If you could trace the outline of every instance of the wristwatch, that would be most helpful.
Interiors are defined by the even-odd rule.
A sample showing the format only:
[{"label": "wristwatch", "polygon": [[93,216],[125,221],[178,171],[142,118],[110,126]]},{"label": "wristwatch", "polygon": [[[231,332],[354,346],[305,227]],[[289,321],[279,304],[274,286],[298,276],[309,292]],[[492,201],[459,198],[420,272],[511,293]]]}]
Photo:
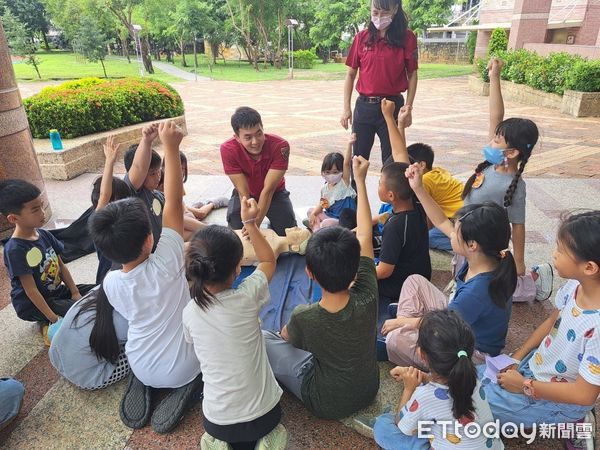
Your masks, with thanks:
[{"label": "wristwatch", "polygon": [[535,390],[533,384],[534,379],[528,378],[524,380],[523,385],[523,393],[527,396],[532,398],[536,400],[540,400],[540,397],[536,395]]}]

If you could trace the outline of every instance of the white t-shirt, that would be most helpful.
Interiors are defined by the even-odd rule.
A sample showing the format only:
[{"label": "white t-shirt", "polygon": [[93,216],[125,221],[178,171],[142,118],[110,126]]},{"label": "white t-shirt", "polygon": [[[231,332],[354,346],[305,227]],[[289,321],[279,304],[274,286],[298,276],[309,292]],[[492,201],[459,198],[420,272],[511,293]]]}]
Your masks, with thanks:
[{"label": "white t-shirt", "polygon": [[[476,450],[487,449],[498,450],[505,449],[502,440],[495,438],[486,438],[482,432],[478,437],[470,438],[466,436],[472,432],[470,428],[463,428],[470,422],[476,422],[481,429],[486,424],[494,421],[489,404],[484,400],[485,394],[483,387],[477,382],[472,398],[475,409],[474,420],[464,417],[458,420],[454,418],[452,411],[453,401],[449,394],[448,386],[434,382],[430,382],[417,388],[410,399],[400,412],[400,421],[397,426],[403,433],[410,436],[418,433],[418,421],[425,421],[435,422],[426,426],[432,431],[425,430],[432,435],[431,446],[437,450]],[[453,423],[446,425],[447,431],[444,437],[444,428],[440,421],[449,421]]]},{"label": "white t-shirt", "polygon": [[215,302],[206,310],[202,309],[192,300],[183,311],[183,320],[186,340],[193,344],[202,369],[204,388],[203,414],[211,422],[218,425],[229,425],[252,421],[264,415],[276,406],[280,399],[282,392],[274,376],[268,360],[264,341],[259,324],[259,311],[269,300],[270,296],[267,278],[263,272],[257,270],[247,278],[235,289],[228,289],[217,294]]},{"label": "white t-shirt", "polygon": [[200,372],[200,365],[195,355],[193,346],[185,341],[183,332],[182,313],[184,308],[191,299],[184,269],[184,240],[175,230],[163,228],[159,242],[155,251],[148,259],[127,273],[120,270],[109,272],[104,281],[104,287],[109,301],[118,313],[122,315],[129,323],[127,343],[125,349],[131,368],[137,378],[146,385],[158,388],[173,388],[180,387],[192,381]]},{"label": "white t-shirt", "polygon": [[529,362],[530,369],[537,380],[548,382],[563,381],[574,382],[579,374],[590,384],[600,386],[600,310],[583,310],[576,303],[576,293],[580,283],[575,280],[569,280],[556,294],[555,303],[560,312],[559,316],[548,335],[544,339]]}]

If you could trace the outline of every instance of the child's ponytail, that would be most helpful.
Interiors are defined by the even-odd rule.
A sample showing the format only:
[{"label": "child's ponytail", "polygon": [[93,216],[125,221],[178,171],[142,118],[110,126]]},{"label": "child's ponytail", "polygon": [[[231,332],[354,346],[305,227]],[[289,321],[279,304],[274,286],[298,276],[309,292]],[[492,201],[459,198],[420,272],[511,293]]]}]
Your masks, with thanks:
[{"label": "child's ponytail", "polygon": [[232,282],[237,268],[243,256],[243,246],[238,236],[228,227],[212,225],[198,231],[192,238],[186,254],[186,274],[190,284],[190,293],[197,305],[203,310],[207,310],[215,303],[216,299],[207,288],[207,284],[217,285]]},{"label": "child's ponytail", "polygon": [[472,358],[475,347],[475,339],[470,326],[453,311],[447,310],[439,310],[426,313],[420,324],[417,344],[423,353],[432,372],[446,379],[449,394],[453,401],[453,414],[456,419],[464,417],[473,418],[475,409],[472,398],[477,382],[477,373]]},{"label": "child's ponytail", "polygon": [[84,325],[89,324],[93,319],[94,323],[89,339],[89,343],[90,347],[99,360],[104,359],[113,364],[117,364],[118,358],[121,351],[113,321],[113,313],[114,309],[108,300],[102,284],[98,288],[93,290],[83,299],[79,310],[72,321],[75,325],[80,315],[80,314],[86,311],[95,310],[95,317],[89,319]]},{"label": "child's ponytail", "polygon": [[517,282],[517,273],[515,261],[508,247],[511,236],[511,228],[506,209],[492,202],[487,202],[482,204],[474,204],[463,207],[456,214],[460,223],[460,237],[464,242],[474,241],[479,245],[480,249],[485,255],[498,261],[498,265],[492,273],[492,279],[489,285],[489,293],[494,304],[501,308],[505,308],[516,288]]},{"label": "child's ponytail", "polygon": [[475,181],[478,175],[484,170],[488,167],[493,165],[487,161],[483,161],[476,167],[475,171],[469,178],[466,182],[462,194],[462,199],[464,199],[468,196],[472,189]]}]

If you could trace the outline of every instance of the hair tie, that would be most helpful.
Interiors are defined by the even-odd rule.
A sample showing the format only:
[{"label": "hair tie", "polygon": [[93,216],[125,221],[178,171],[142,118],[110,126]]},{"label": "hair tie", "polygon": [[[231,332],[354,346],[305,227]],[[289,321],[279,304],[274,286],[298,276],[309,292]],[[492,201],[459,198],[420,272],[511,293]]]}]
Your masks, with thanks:
[{"label": "hair tie", "polygon": [[528,143],[526,146],[529,151],[532,147],[532,145]]},{"label": "hair tie", "polygon": [[501,259],[504,259],[510,251],[510,249],[508,248],[505,249],[500,251],[499,254]]},{"label": "hair tie", "polygon": [[459,358],[464,357],[468,357],[468,355],[466,351],[462,350],[461,350],[457,352],[457,357]]}]

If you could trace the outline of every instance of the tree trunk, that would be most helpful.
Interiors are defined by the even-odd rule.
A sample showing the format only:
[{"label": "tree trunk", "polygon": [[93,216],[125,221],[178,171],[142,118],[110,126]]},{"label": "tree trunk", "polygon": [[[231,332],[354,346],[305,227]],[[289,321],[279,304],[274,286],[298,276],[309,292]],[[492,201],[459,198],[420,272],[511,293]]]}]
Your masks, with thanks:
[{"label": "tree trunk", "polygon": [[146,70],[148,74],[153,74],[154,71],[151,59],[149,53],[149,45],[148,41],[147,36],[144,36],[143,40],[140,36],[140,41],[142,56],[143,63]]},{"label": "tree trunk", "polygon": [[105,79],[106,78],[108,78],[107,75],[105,66],[104,61],[105,60],[101,59],[100,60],[103,70]]},{"label": "tree trunk", "polygon": [[185,57],[185,43],[183,37],[180,40],[180,48],[182,59],[182,65],[183,67],[187,67],[187,63]]},{"label": "tree trunk", "polygon": [[128,46],[127,37],[123,36],[120,37],[121,42],[121,46],[122,56],[127,58],[128,63],[131,63],[130,54],[129,56]]},{"label": "tree trunk", "polygon": [[213,64],[216,64],[216,61],[219,55],[220,42],[215,44],[215,43],[211,41],[210,44],[211,51],[213,62]]},{"label": "tree trunk", "polygon": [[174,63],[173,55],[171,50],[170,49],[166,49],[166,58],[167,62]]},{"label": "tree trunk", "polygon": [[41,75],[38,68],[38,64],[34,61],[32,61],[32,65],[33,65],[35,70],[37,74],[39,79],[41,80]]},{"label": "tree trunk", "polygon": [[42,31],[41,33],[43,38],[45,49],[46,51],[50,51],[50,49],[46,34]]}]

